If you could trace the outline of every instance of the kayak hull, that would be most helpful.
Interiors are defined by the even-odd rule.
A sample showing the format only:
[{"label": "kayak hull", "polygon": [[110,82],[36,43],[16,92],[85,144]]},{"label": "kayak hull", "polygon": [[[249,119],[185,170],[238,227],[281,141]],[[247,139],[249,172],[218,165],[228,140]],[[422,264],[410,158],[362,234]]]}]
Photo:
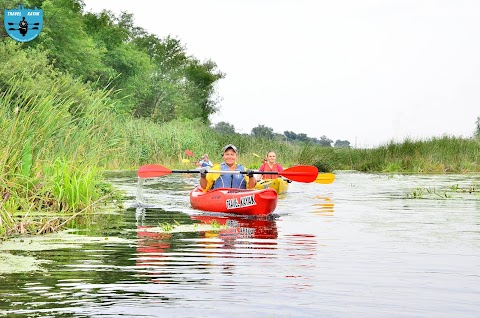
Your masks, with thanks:
[{"label": "kayak hull", "polygon": [[257,190],[222,188],[214,189],[204,193],[200,186],[198,186],[190,192],[190,202],[193,208],[204,211],[243,215],[267,215],[273,212],[277,206],[278,196],[275,190],[270,188],[261,190]]},{"label": "kayak hull", "polygon": [[259,189],[257,190],[271,188],[275,190],[278,194],[282,194],[287,192],[289,186],[289,182],[281,178],[277,178],[273,179],[267,179],[258,181],[255,187],[255,189]]}]

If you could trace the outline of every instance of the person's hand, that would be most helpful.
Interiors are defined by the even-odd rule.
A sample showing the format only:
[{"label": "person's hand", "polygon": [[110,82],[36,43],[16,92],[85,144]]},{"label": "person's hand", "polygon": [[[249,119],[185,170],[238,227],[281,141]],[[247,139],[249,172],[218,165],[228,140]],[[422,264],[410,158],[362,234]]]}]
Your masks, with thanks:
[{"label": "person's hand", "polygon": [[255,171],[251,170],[247,170],[246,173],[247,171],[247,175],[249,178],[253,178],[254,177],[254,173],[253,172]]},{"label": "person's hand", "polygon": [[204,167],[199,170],[200,172],[200,177],[202,178],[206,178],[207,169]]}]

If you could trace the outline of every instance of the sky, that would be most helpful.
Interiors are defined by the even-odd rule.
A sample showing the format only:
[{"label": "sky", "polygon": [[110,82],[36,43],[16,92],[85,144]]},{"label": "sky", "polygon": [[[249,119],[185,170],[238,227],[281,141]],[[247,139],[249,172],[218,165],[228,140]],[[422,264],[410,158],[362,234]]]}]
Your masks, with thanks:
[{"label": "sky", "polygon": [[401,142],[406,139],[421,140],[444,136],[472,137],[480,109],[480,0],[209,0],[85,0],[85,11],[100,12],[103,8],[117,14],[123,11],[133,14],[135,25],[161,38],[169,35],[180,40],[188,53],[201,61],[212,59],[226,76],[216,86],[220,111],[209,118],[214,124],[222,121],[232,124],[238,133],[251,133],[252,128],[263,125],[281,134],[285,131],[303,133],[312,138],[326,137],[332,140],[348,140],[354,148],[371,148],[391,142]]}]

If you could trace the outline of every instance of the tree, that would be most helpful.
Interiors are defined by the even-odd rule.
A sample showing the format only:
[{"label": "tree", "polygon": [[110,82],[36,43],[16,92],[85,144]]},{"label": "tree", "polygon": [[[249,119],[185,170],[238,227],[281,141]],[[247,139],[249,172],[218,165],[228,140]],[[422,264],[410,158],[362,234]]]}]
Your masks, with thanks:
[{"label": "tree", "polygon": [[296,134],[292,131],[284,131],[284,134],[286,138],[293,141],[297,139],[297,138]]},{"label": "tree", "polygon": [[226,134],[235,134],[235,130],[234,126],[226,122],[221,121],[213,126],[213,129],[219,133]]},{"label": "tree", "polygon": [[251,134],[256,137],[262,137],[268,139],[273,139],[274,136],[273,129],[269,127],[267,127],[263,125],[258,125],[258,126],[252,129]]},{"label": "tree", "polygon": [[185,88],[186,95],[190,98],[189,102],[179,115],[183,117],[192,119],[197,118],[201,119],[204,123],[209,124],[209,116],[217,112],[218,108],[216,107],[217,101],[214,97],[215,88],[214,84],[225,76],[223,73],[217,70],[217,64],[210,60],[209,60],[201,64],[197,59],[190,58],[185,68],[185,77],[186,81]]},{"label": "tree", "polygon": [[86,32],[93,38],[97,46],[103,50],[102,61],[105,67],[97,83],[97,87],[101,88],[108,86],[116,90],[119,101],[116,111],[130,113],[134,113],[139,106],[144,104],[146,99],[151,101],[151,79],[153,71],[153,67],[149,56],[146,50],[142,47],[137,45],[136,41],[131,41],[134,37],[146,33],[142,30],[133,26],[133,18],[132,14],[122,13],[118,18],[111,12],[105,10],[98,14],[88,13],[83,17]]},{"label": "tree", "polygon": [[335,142],[334,147],[337,148],[351,148],[350,146],[350,142],[346,140],[338,140],[338,138]]},{"label": "tree", "polygon": [[300,133],[296,135],[296,139],[299,141],[303,142],[307,142],[311,140],[307,135],[307,134],[304,133]]},{"label": "tree", "polygon": [[331,145],[333,141],[334,140],[332,140],[328,138],[324,135],[322,137],[321,135],[319,142],[321,146],[327,147],[331,147]]},{"label": "tree", "polygon": [[87,34],[83,20],[81,3],[74,0],[47,0],[42,3],[42,7],[44,14],[44,24],[41,32],[38,37],[38,41],[32,41],[31,45],[47,52],[49,59],[54,63],[55,67],[65,72],[72,74],[85,80],[96,80],[100,74],[104,71],[104,65],[102,62],[103,49],[97,47],[92,37]]}]

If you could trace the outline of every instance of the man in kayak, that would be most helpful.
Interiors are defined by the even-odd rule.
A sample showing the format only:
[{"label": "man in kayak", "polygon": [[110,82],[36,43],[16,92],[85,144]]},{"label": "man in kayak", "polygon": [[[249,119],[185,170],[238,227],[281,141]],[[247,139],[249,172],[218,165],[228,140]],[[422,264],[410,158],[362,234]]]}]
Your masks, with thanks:
[{"label": "man in kayak", "polygon": [[[206,168],[200,168],[200,185],[205,192],[215,188],[223,188],[254,189],[257,180],[253,177],[253,171],[249,170],[247,175],[238,173],[234,174],[211,173],[207,173]],[[243,165],[237,163],[238,154],[238,150],[233,144],[229,144],[222,149],[222,154],[224,162],[213,166],[211,170],[232,171],[246,171]]]},{"label": "man in kayak", "polygon": [[209,158],[208,154],[204,154],[204,155],[201,160],[197,163],[198,166],[202,168],[205,167],[213,167],[213,165]]},{"label": "man in kayak", "polygon": [[[274,172],[281,172],[283,171],[283,167],[279,164],[276,161],[276,153],[273,151],[269,151],[267,154],[266,159],[267,157],[267,162],[262,164],[259,169],[259,171]],[[274,179],[282,176],[279,175],[271,174],[270,174],[263,174],[261,179]]]}]

